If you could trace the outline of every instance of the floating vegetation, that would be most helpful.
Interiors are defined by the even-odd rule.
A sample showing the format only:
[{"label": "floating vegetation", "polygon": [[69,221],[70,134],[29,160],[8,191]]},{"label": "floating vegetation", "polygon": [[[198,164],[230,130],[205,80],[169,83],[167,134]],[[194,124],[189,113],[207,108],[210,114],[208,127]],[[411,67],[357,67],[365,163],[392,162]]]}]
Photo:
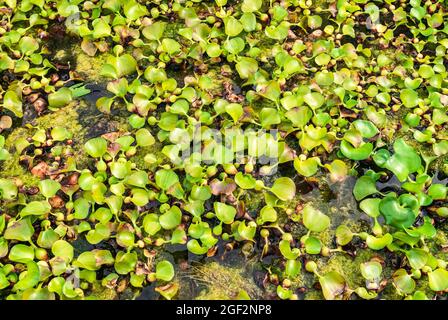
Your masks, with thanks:
[{"label": "floating vegetation", "polygon": [[402,299],[446,299],[448,290],[448,200],[448,84],[447,79],[448,5],[446,1],[293,0],[273,1],[251,0],[184,1],[100,0],[0,0],[0,298],[9,300],[48,299]]}]

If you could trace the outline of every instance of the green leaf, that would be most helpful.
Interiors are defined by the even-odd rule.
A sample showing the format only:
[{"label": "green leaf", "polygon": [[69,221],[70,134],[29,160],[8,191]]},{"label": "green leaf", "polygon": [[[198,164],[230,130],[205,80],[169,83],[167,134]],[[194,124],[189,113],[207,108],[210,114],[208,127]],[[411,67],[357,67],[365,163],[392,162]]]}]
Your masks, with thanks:
[{"label": "green leaf", "polygon": [[181,47],[179,43],[173,39],[165,38],[162,40],[162,47],[163,51],[167,53],[171,56],[172,56],[180,52],[181,51]]},{"label": "green leaf", "polygon": [[172,207],[159,217],[159,222],[162,228],[166,230],[170,230],[176,228],[181,222],[182,217],[182,213],[180,209],[176,206],[172,206]]},{"label": "green leaf", "polygon": [[54,127],[51,131],[51,137],[52,137],[54,141],[62,141],[73,138],[72,137],[72,135],[70,131],[63,127]]},{"label": "green leaf", "polygon": [[417,199],[415,196],[408,194],[403,194],[396,198],[392,196],[388,196],[382,199],[379,205],[380,213],[385,217],[386,223],[393,226],[397,228],[408,228],[413,224],[418,213],[419,204]]},{"label": "green leaf", "polygon": [[259,218],[257,219],[257,223],[259,224],[263,224],[267,222],[273,222],[277,221],[277,214],[276,210],[272,207],[268,205],[265,205],[260,211]]},{"label": "green leaf", "polygon": [[398,269],[393,275],[393,284],[397,290],[400,294],[410,294],[414,292],[415,288],[415,282],[409,274],[403,269]]},{"label": "green leaf", "polygon": [[231,37],[234,37],[240,34],[243,30],[243,26],[237,19],[232,16],[231,16],[224,19],[225,29],[226,36],[227,35]]},{"label": "green leaf", "polygon": [[74,254],[74,249],[72,245],[66,241],[64,240],[58,240],[53,243],[51,250],[54,256],[63,258],[67,263],[69,263],[73,260]]},{"label": "green leaf", "polygon": [[34,215],[39,216],[47,213],[50,212],[51,208],[50,204],[48,202],[44,201],[33,201],[29,203],[20,211],[20,216],[23,217]]},{"label": "green leaf", "polygon": [[400,93],[400,98],[404,106],[408,108],[413,108],[417,106],[419,101],[419,97],[417,92],[411,89],[402,89]]},{"label": "green leaf", "polygon": [[319,108],[325,103],[325,99],[323,95],[317,92],[310,92],[312,93],[308,93],[302,98],[304,98],[304,102],[308,104],[314,110]]},{"label": "green leaf", "polygon": [[383,168],[387,168],[395,174],[400,182],[404,181],[408,178],[409,174],[416,172],[421,166],[421,158],[414,149],[414,148],[406,144],[406,143],[401,137],[395,141],[393,146],[395,152],[391,157],[386,150],[382,149],[375,153],[374,160],[377,165]]},{"label": "green leaf", "polygon": [[209,248],[201,246],[196,239],[192,239],[188,241],[187,246],[188,251],[189,251],[194,254],[198,255],[202,255],[206,253],[207,253],[208,249]]},{"label": "green leaf", "polygon": [[240,187],[243,189],[251,189],[255,188],[256,183],[256,179],[251,176],[253,175],[247,174],[243,174],[242,172],[238,172],[235,176],[235,183]]},{"label": "green leaf", "polygon": [[37,263],[31,261],[26,263],[27,269],[26,267],[25,276],[19,278],[20,280],[14,285],[13,290],[14,291],[23,291],[27,289],[32,288],[38,284],[40,279],[40,272]]},{"label": "green leaf", "polygon": [[412,7],[410,11],[410,14],[417,19],[420,20],[426,15],[426,9],[424,7],[418,6],[414,6],[416,7]]},{"label": "green leaf", "polygon": [[427,193],[433,200],[445,200],[447,197],[448,187],[442,184],[433,184],[428,188]]},{"label": "green leaf", "polygon": [[369,198],[361,201],[359,205],[361,210],[371,217],[375,218],[379,216],[380,215],[379,206],[381,199],[377,198]]},{"label": "green leaf", "polygon": [[235,66],[236,69],[239,75],[242,79],[246,79],[248,78],[256,72],[257,72],[258,68],[258,64],[256,60],[252,58],[246,57],[240,57],[237,62]]},{"label": "green leaf", "polygon": [[429,285],[432,291],[444,291],[448,289],[448,271],[444,269],[440,268],[439,268],[434,271],[428,273]]},{"label": "green leaf", "polygon": [[277,196],[280,200],[285,201],[292,200],[294,197],[296,193],[296,188],[295,184],[293,180],[287,177],[281,177],[276,180],[270,190],[273,194]]},{"label": "green leaf", "polygon": [[189,109],[189,104],[187,100],[185,99],[178,99],[170,106],[169,111],[170,112],[175,114],[186,115]]},{"label": "green leaf", "polygon": [[102,157],[106,152],[107,150],[107,141],[103,138],[101,137],[97,137],[99,138],[94,138],[87,141],[84,146],[84,149],[91,157],[98,158]]},{"label": "green leaf", "polygon": [[39,45],[36,39],[33,38],[28,36],[23,36],[19,42],[19,47],[21,52],[26,55],[30,55],[34,52],[39,49]]},{"label": "green leaf", "polygon": [[305,126],[313,116],[313,113],[311,109],[305,106],[302,106],[297,108],[293,108],[289,110],[285,113],[286,118],[287,118],[291,121],[294,126],[300,128]]},{"label": "green leaf", "polygon": [[96,102],[96,106],[100,112],[106,113],[109,114],[111,109],[111,107],[114,101],[113,97],[100,97]]},{"label": "green leaf", "polygon": [[143,5],[134,0],[130,1],[125,2],[123,10],[126,17],[129,19],[134,21],[147,14],[148,14],[147,8]]},{"label": "green leaf", "polygon": [[286,261],[285,268],[285,273],[288,277],[293,279],[297,277],[300,273],[301,269],[301,265],[300,261],[294,259],[290,259]]},{"label": "green leaf", "polygon": [[420,269],[425,266],[427,262],[429,257],[427,252],[422,249],[417,248],[413,248],[411,249],[406,251],[406,256],[408,259],[409,263],[413,269],[417,270]]},{"label": "green leaf", "polygon": [[231,103],[227,105],[226,104],[225,110],[232,118],[235,124],[236,124],[243,114],[243,108],[241,104],[237,103]]},{"label": "green leaf", "polygon": [[315,232],[321,232],[328,228],[330,225],[330,218],[319,210],[314,208],[311,204],[306,204],[302,211],[303,219],[303,223],[308,230]]},{"label": "green leaf", "polygon": [[377,237],[370,235],[367,236],[366,241],[367,246],[371,249],[376,250],[380,250],[392,243],[393,239],[392,235],[388,233],[381,237]]},{"label": "green leaf", "polygon": [[341,141],[340,149],[342,154],[346,157],[350,159],[358,161],[360,160],[364,160],[368,158],[373,150],[373,147],[372,143],[365,143],[360,146],[356,148],[346,140]]},{"label": "green leaf", "polygon": [[304,244],[305,244],[305,249],[307,254],[311,254],[315,255],[320,253],[321,251],[322,245],[319,239],[315,237],[309,236],[311,237],[307,237]]},{"label": "green leaf", "polygon": [[330,271],[323,276],[319,278],[319,282],[321,286],[323,295],[326,300],[331,300],[340,299],[345,292],[345,286],[346,288],[345,279],[340,274],[334,271]]},{"label": "green leaf", "polygon": [[155,176],[155,180],[158,187],[165,191],[167,190],[176,183],[180,181],[177,175],[174,171],[165,169],[161,169],[156,172]]},{"label": "green leaf", "polygon": [[275,26],[273,25],[269,25],[269,26],[265,28],[265,35],[270,38],[276,40],[280,40],[278,41],[284,40],[288,35],[290,23],[286,21],[282,21],[279,25]]},{"label": "green leaf", "polygon": [[308,177],[312,176],[316,173],[318,169],[320,164],[320,160],[319,157],[313,157],[303,160],[301,160],[299,156],[294,159],[294,167],[299,174],[303,176]]},{"label": "green leaf", "polygon": [[156,266],[156,278],[160,280],[167,281],[171,281],[174,277],[174,268],[172,264],[168,261],[167,260],[163,260],[163,261],[158,262]]},{"label": "green leaf", "polygon": [[38,185],[41,193],[46,199],[53,197],[59,191],[61,187],[60,183],[54,180],[50,179],[47,179],[39,181]]},{"label": "green leaf", "polygon": [[279,286],[278,284],[276,292],[278,297],[283,300],[286,300],[291,298],[293,294],[292,290],[291,290],[287,288],[283,288],[280,284]]},{"label": "green leaf", "polygon": [[277,110],[273,108],[263,108],[260,113],[260,122],[262,127],[266,129],[270,128],[272,125],[281,123],[281,119],[279,115]]},{"label": "green leaf", "polygon": [[297,259],[300,255],[300,250],[297,248],[292,248],[291,250],[290,242],[286,240],[281,240],[279,244],[279,249],[281,253],[285,258],[289,260],[293,260]]},{"label": "green leaf", "polygon": [[351,230],[345,225],[339,225],[335,232],[336,238],[337,243],[342,246],[344,246],[351,242],[351,241],[353,238],[353,234]]},{"label": "green leaf", "polygon": [[119,251],[115,259],[114,268],[118,274],[124,275],[134,271],[136,265],[138,260],[137,253],[135,252],[127,252]]},{"label": "green leaf", "polygon": [[380,263],[376,261],[367,261],[369,262],[361,263],[360,268],[362,276],[367,280],[372,281],[377,281],[380,279],[382,271],[382,267]]},{"label": "green leaf", "polygon": [[371,121],[363,120],[355,120],[352,124],[361,134],[363,138],[367,138],[369,139],[373,137],[380,132],[378,130],[376,127]]},{"label": "green leaf", "polygon": [[52,229],[47,229],[49,230],[44,230],[40,232],[39,237],[38,235],[37,243],[40,247],[48,249],[51,249],[53,243],[59,239],[59,235]]},{"label": "green leaf", "polygon": [[95,250],[82,252],[77,258],[73,264],[81,268],[94,271],[98,270],[104,265],[111,265],[114,263],[114,259],[112,255],[109,250],[105,250],[93,249]]},{"label": "green leaf", "polygon": [[226,224],[230,224],[233,222],[236,215],[236,209],[232,206],[219,202],[215,202],[214,205],[214,210],[217,217],[220,221]]},{"label": "green leaf", "polygon": [[33,261],[35,256],[34,251],[34,249],[30,246],[29,246],[22,244],[15,244],[11,249],[8,256],[9,260],[14,261],[12,262],[26,263],[31,262]]},{"label": "green leaf", "polygon": [[165,30],[167,23],[161,21],[157,21],[152,24],[144,28],[142,32],[146,39],[155,41],[161,39]]},{"label": "green leaf", "polygon": [[111,28],[104,18],[99,18],[97,19],[96,19],[92,22],[93,30],[92,34],[95,39],[103,38],[107,37],[111,35]]},{"label": "green leaf", "polygon": [[18,189],[14,182],[10,180],[6,179],[0,178],[0,199],[9,200],[14,200],[16,197],[18,193]]},{"label": "green leaf", "polygon": [[[242,24],[245,31],[248,32],[254,31],[256,28],[256,24],[257,22],[255,14],[250,12],[246,12],[240,17],[240,21]],[[228,50],[232,53],[237,54],[243,50],[244,48],[245,43],[243,41],[243,45],[241,49],[237,52],[227,49]]]},{"label": "green leaf", "polygon": [[17,95],[15,91],[9,90],[4,94],[3,105],[3,107],[8,110],[9,110],[14,113],[14,115],[21,118],[23,115],[22,102],[18,95]]},{"label": "green leaf", "polygon": [[153,145],[155,143],[155,139],[149,131],[148,129],[142,128],[137,131],[135,135],[136,137],[137,146],[146,147]]},{"label": "green leaf", "polygon": [[73,96],[72,92],[69,88],[65,87],[62,87],[57,91],[48,95],[48,99],[49,107],[54,108],[58,108],[63,107],[69,103],[73,100]]},{"label": "green leaf", "polygon": [[157,214],[146,214],[143,220],[143,227],[146,233],[147,233],[151,236],[155,235],[160,229],[161,231],[161,226],[159,222],[159,218]]},{"label": "green leaf", "polygon": [[5,231],[4,236],[4,238],[8,240],[29,241],[31,240],[31,238],[35,231],[31,223],[30,218],[25,218],[18,221],[15,221],[9,224]]},{"label": "green leaf", "polygon": [[371,176],[365,175],[357,179],[357,180],[354,187],[353,192],[354,195],[356,200],[359,201],[370,195],[377,193],[379,192],[376,188],[376,180]]},{"label": "green leaf", "polygon": [[255,12],[259,10],[261,8],[262,4],[262,0],[244,0],[241,6],[241,10],[244,12]]},{"label": "green leaf", "polygon": [[[142,188],[146,188],[146,186],[149,182],[149,180],[147,172],[143,171],[135,171],[130,175],[126,178],[125,183],[130,186]],[[156,175],[156,181],[158,180],[157,177],[157,172]]]},{"label": "green leaf", "polygon": [[315,61],[317,65],[321,66],[325,66],[326,65],[330,62],[331,58],[331,56],[325,53],[321,53],[315,57]]}]

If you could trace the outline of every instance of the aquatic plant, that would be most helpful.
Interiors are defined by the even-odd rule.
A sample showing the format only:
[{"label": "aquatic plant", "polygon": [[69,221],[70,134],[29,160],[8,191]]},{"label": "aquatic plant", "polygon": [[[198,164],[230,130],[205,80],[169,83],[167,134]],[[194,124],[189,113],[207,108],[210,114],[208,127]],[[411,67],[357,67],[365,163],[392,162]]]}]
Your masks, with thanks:
[{"label": "aquatic plant", "polygon": [[[182,271],[187,267],[166,250],[169,245],[210,260],[237,251],[264,273],[263,289],[241,284],[242,290],[217,296],[247,300],[252,295],[289,299],[308,298],[315,292],[323,299],[376,298],[428,299],[446,295],[448,284],[446,245],[448,150],[448,95],[446,63],[448,28],[446,6],[438,1],[279,1],[150,1],[9,1],[0,2],[0,167],[0,231],[0,296],[9,299],[83,299],[135,297],[152,284],[156,295],[169,300],[182,295]],[[69,52],[75,48],[94,62],[92,71],[81,73]],[[351,259],[351,275],[329,262],[338,258]],[[401,265],[385,263],[384,259],[400,259]]]}]

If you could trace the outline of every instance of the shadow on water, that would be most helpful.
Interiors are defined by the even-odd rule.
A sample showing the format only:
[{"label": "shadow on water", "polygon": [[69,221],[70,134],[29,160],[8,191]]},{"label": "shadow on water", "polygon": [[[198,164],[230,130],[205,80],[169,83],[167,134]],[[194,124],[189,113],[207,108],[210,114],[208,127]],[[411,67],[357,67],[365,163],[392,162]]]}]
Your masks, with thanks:
[{"label": "shadow on water", "polygon": [[122,106],[112,108],[110,114],[106,114],[99,111],[96,106],[96,101],[102,97],[109,97],[113,96],[106,90],[106,84],[102,83],[89,83],[84,86],[92,92],[82,97],[86,104],[81,105],[78,110],[78,121],[87,131],[84,137],[88,139],[94,138],[106,133],[117,131],[121,126],[126,125],[129,112]]}]

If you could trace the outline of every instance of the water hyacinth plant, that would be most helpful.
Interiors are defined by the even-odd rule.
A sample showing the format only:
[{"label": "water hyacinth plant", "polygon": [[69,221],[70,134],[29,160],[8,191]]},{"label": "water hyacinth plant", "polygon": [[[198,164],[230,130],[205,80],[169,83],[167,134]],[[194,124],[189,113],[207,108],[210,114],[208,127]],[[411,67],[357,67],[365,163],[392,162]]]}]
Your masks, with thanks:
[{"label": "water hyacinth plant", "polygon": [[0,239],[0,299],[17,300],[151,299],[407,299],[446,299],[448,290],[447,248],[448,186],[448,88],[446,64],[448,45],[448,5],[443,1],[298,0],[184,1],[100,0],[96,1],[0,0]]}]

